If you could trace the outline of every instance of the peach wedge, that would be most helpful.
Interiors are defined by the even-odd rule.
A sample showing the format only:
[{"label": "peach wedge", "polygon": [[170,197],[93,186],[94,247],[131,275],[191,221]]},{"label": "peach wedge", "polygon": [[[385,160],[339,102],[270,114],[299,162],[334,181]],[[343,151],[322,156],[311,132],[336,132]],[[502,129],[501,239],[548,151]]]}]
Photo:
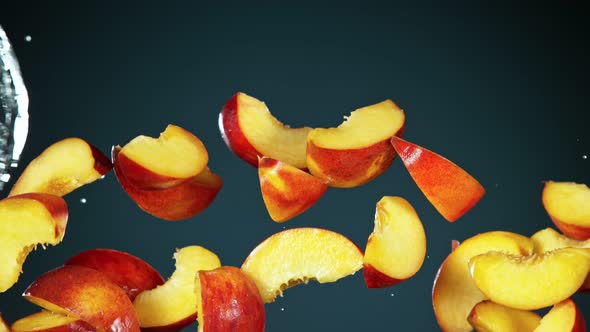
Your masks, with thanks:
[{"label": "peach wedge", "polygon": [[10,332],[10,330],[8,326],[4,320],[1,314],[0,315],[0,332]]},{"label": "peach wedge", "polygon": [[542,202],[545,209],[555,225],[566,235],[570,238],[577,240],[585,240],[590,239],[590,188],[583,184],[579,184],[571,182],[559,182],[549,181],[545,183],[542,194]]},{"label": "peach wedge", "polygon": [[583,316],[578,307],[572,299],[567,299],[554,305],[550,311],[542,318],[538,327],[533,332],[586,332],[586,324]]},{"label": "peach wedge", "polygon": [[94,332],[97,330],[89,324],[81,320],[76,317],[59,314],[44,310],[24,317],[14,322],[11,327],[12,332]]},{"label": "peach wedge", "polygon": [[356,272],[362,268],[363,260],[363,253],[356,245],[343,235],[332,231],[316,228],[293,228],[276,233],[269,237],[258,245],[243,262],[242,269],[256,284],[265,303],[273,302],[277,296],[282,294],[285,289],[310,280],[315,280],[320,283],[333,282]]},{"label": "peach wedge", "polygon": [[468,317],[468,321],[477,332],[532,332],[539,324],[541,317],[534,312],[530,311],[516,309],[497,304],[489,300],[485,300],[475,305]]},{"label": "peach wedge", "polygon": [[391,286],[409,278],[418,272],[424,261],[426,254],[426,236],[420,219],[411,204],[401,197],[385,196],[376,204],[375,224],[373,232],[369,236],[364,255],[363,268],[365,283],[370,288],[381,288]]}]

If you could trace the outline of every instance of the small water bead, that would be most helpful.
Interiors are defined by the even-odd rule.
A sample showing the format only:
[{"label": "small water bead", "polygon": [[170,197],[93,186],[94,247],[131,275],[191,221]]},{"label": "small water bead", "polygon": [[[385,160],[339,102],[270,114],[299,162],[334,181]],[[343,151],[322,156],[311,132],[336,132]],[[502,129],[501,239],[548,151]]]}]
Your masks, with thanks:
[{"label": "small water bead", "polygon": [[586,160],[588,157],[587,155],[582,155],[582,159]]},{"label": "small water bead", "polygon": [[87,199],[85,198],[81,198],[80,201],[83,205],[84,204],[87,202]]},{"label": "small water bead", "polygon": [[32,37],[30,35],[26,35],[24,38],[24,39],[26,42],[30,42],[32,41]]}]

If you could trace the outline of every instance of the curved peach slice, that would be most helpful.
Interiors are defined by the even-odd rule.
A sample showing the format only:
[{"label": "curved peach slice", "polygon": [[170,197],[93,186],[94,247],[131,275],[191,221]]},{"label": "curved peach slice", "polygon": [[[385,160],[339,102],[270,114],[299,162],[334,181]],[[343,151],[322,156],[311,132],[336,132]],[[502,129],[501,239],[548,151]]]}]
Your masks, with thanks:
[{"label": "curved peach slice", "polygon": [[308,127],[292,128],[283,124],[274,117],[263,102],[242,92],[238,92],[228,100],[221,110],[219,117],[219,128],[224,141],[231,151],[240,158],[253,166],[258,166],[258,157],[266,156],[284,162],[300,169],[306,169],[306,141],[308,133],[313,129]]},{"label": "curved peach slice", "polygon": [[145,190],[139,189],[130,184],[128,180],[121,170],[119,163],[119,155],[120,147],[116,146],[112,148],[112,157],[114,164],[114,170],[118,181],[129,196],[137,205],[141,210],[158,218],[170,221],[177,221],[190,218],[205,210],[214,200],[221,189],[223,185],[222,179],[207,167],[197,175],[180,184],[168,188],[155,190]]},{"label": "curved peach slice", "polygon": [[77,254],[67,260],[64,265],[75,265],[88,267],[99,271],[103,273],[123,289],[132,302],[140,292],[154,288],[164,283],[163,277],[153,267],[143,260],[126,252],[110,249],[91,249]]},{"label": "curved peach slice", "polygon": [[274,159],[267,157],[262,157],[259,161],[258,169],[261,191],[264,203],[272,220],[276,222],[284,222],[304,212],[316,203],[326,191],[328,187],[325,181],[295,167]]},{"label": "curved peach slice", "polygon": [[571,299],[567,299],[557,304],[542,318],[538,327],[533,332],[586,332],[586,326],[584,318],[574,301]]},{"label": "curved peach slice", "polygon": [[14,322],[11,327],[12,332],[94,332],[97,330],[89,324],[81,320],[76,317],[63,315],[43,310],[41,311],[24,317]]},{"label": "curved peach slice", "polygon": [[471,257],[493,250],[500,250],[516,254],[527,255],[531,253],[533,249],[532,241],[528,238],[515,233],[499,231],[493,231],[476,235],[464,241],[449,254],[439,269],[434,281],[432,293],[432,300],[435,316],[441,329],[448,332],[455,331],[472,331],[467,318],[474,305],[487,298],[476,286],[471,277],[468,267],[468,263]]},{"label": "curved peach slice", "polygon": [[468,317],[468,321],[477,332],[532,332],[539,324],[541,317],[534,312],[530,311],[516,309],[497,304],[489,300],[485,300],[475,305]]},{"label": "curved peach slice", "polygon": [[578,290],[583,283],[590,270],[590,250],[577,248],[562,248],[554,251],[526,256],[519,256],[504,252],[493,251],[473,257],[469,261],[470,271],[475,284],[488,298],[497,303],[517,309],[530,310],[535,310],[549,306],[569,298]]},{"label": "curved peach slice", "polygon": [[187,246],[177,251],[174,255],[176,262],[176,270],[164,284],[153,289],[144,291],[137,296],[133,303],[141,324],[142,331],[177,331],[189,325],[195,321],[197,312],[197,300],[195,292],[195,278],[198,271],[214,269],[221,266],[219,259],[214,253],[200,246]]},{"label": "curved peach slice", "polygon": [[409,278],[418,272],[424,261],[426,254],[426,238],[423,226],[416,212],[409,202],[400,197],[385,196],[376,204],[375,226],[373,231],[369,237],[364,254],[363,268],[365,283],[370,288],[381,288],[391,286]]},{"label": "curved peach slice", "polygon": [[354,273],[362,268],[363,260],[363,253],[354,243],[341,234],[328,230],[316,228],[293,228],[276,233],[259,244],[249,255],[245,260],[241,268],[256,284],[265,303],[273,302],[277,295],[281,295],[285,289],[313,279],[321,283],[333,282]]},{"label": "curved peach slice", "polygon": [[0,312],[0,332],[10,332],[10,330],[8,326],[4,320]]},{"label": "curved peach slice", "polygon": [[590,188],[583,184],[578,184],[571,182],[561,182],[547,181],[544,186],[542,197],[543,206],[554,223],[564,234],[573,239],[580,240],[585,240],[590,239]]},{"label": "curved peach slice", "polygon": [[33,193],[21,194],[0,200],[0,293],[4,292],[17,282],[24,262],[29,253],[39,244],[43,245],[56,245],[62,241],[65,233],[68,217],[68,211],[66,203],[63,198],[51,194]]},{"label": "curved peach slice", "polygon": [[168,125],[158,138],[154,138],[142,135],[136,137],[121,148],[119,155],[119,165],[122,173],[126,177],[130,184],[139,189],[148,190],[168,188],[181,183],[195,176],[205,169],[208,162],[208,153],[202,141],[187,130],[175,125]]},{"label": "curved peach slice", "polygon": [[429,150],[415,144],[394,136],[391,142],[416,184],[430,202],[447,221],[454,222],[471,209],[485,194],[485,190],[481,184],[467,172],[449,160]]},{"label": "curved peach slice", "polygon": [[227,331],[244,332],[256,332],[265,330],[265,310],[263,301],[256,285],[243,271],[238,268],[230,266],[225,266],[207,271],[198,271],[195,288],[197,299],[199,332]]},{"label": "curved peach slice", "polygon": [[393,101],[387,100],[382,102],[355,110],[337,128],[316,128],[309,133],[307,140],[307,163],[309,170],[312,174],[329,182],[330,186],[337,187],[353,187],[362,185],[381,175],[392,163],[396,154],[389,141],[393,135],[401,135],[405,122],[405,113]]},{"label": "curved peach slice", "polygon": [[95,181],[108,172],[113,166],[106,156],[95,147],[84,140],[79,138],[66,138],[51,145],[32,161],[27,166],[10,191],[9,196],[32,192],[52,194],[59,196],[63,196],[84,185]]},{"label": "curved peach slice", "polygon": [[123,331],[140,332],[139,322],[132,303],[124,291],[101,272],[90,268],[79,266],[63,266],[45,273],[38,278],[24,291],[23,296],[29,301],[49,311],[83,320],[98,330],[107,331]]}]

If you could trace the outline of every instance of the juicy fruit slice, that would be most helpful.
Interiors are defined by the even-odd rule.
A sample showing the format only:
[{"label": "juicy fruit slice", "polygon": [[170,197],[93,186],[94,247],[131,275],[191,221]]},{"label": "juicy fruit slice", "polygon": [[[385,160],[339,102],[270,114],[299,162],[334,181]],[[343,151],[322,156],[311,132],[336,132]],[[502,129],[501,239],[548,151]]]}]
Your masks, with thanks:
[{"label": "juicy fruit slice", "polygon": [[508,307],[486,300],[475,305],[468,317],[468,321],[477,332],[532,332],[538,325],[541,320],[541,316],[531,311],[521,310]]},{"label": "juicy fruit slice", "polygon": [[586,326],[584,318],[574,301],[571,299],[568,299],[556,304],[542,319],[538,327],[533,332],[586,332]]},{"label": "juicy fruit slice", "polygon": [[121,148],[118,145],[112,148],[112,156],[115,174],[122,187],[129,196],[137,205],[141,210],[158,218],[170,221],[177,221],[191,218],[205,210],[214,200],[221,189],[223,185],[222,179],[207,167],[200,173],[184,182],[174,186],[165,189],[151,190],[145,190],[139,189],[130,184],[128,180],[121,170],[119,164],[119,152]]},{"label": "juicy fruit slice", "polygon": [[285,289],[310,280],[315,280],[320,283],[333,282],[354,273],[362,268],[363,253],[353,242],[341,234],[328,230],[316,228],[293,228],[274,234],[259,244],[249,255],[245,260],[241,268],[256,284],[265,303],[273,302],[277,295],[281,295]]},{"label": "juicy fruit slice", "polygon": [[58,314],[48,311],[43,310],[22,318],[14,322],[11,327],[12,332],[31,332],[35,331],[40,332],[94,332],[97,330],[89,324],[75,317]]},{"label": "juicy fruit slice", "polygon": [[68,217],[68,211],[66,203],[61,197],[49,194],[35,193],[29,193],[9,197],[0,201],[0,293],[4,292],[17,282],[24,262],[29,253],[38,245],[56,245],[62,241],[65,233]]},{"label": "juicy fruit slice", "polygon": [[177,331],[195,321],[197,312],[197,300],[195,292],[195,278],[198,271],[214,269],[221,266],[219,259],[214,253],[200,246],[187,246],[177,251],[174,255],[176,262],[176,270],[164,284],[153,289],[142,292],[136,298],[133,304],[137,313],[143,331]]},{"label": "juicy fruit slice", "polygon": [[63,196],[84,185],[95,181],[107,173],[113,166],[107,157],[95,147],[84,140],[79,138],[66,138],[51,145],[32,161],[27,166],[10,191],[9,196],[32,192],[52,194],[59,196]]},{"label": "juicy fruit slice", "polygon": [[567,299],[577,291],[583,283],[590,270],[590,250],[577,248],[563,248],[542,254],[535,254],[525,257],[495,251],[476,256],[470,259],[469,268],[475,284],[488,298],[497,303],[517,309],[534,310],[546,307]]},{"label": "juicy fruit slice", "polygon": [[449,160],[427,149],[397,137],[392,137],[391,142],[416,184],[430,202],[447,221],[454,222],[470,210],[485,194],[485,190],[481,184],[467,172]]},{"label": "juicy fruit slice", "polygon": [[499,231],[493,231],[476,235],[464,241],[449,254],[439,269],[434,281],[432,296],[433,309],[438,323],[443,331],[472,331],[467,318],[474,305],[486,299],[485,295],[476,287],[469,272],[468,263],[471,257],[493,250],[499,250],[515,254],[528,255],[533,251],[532,241],[528,238],[515,233]]},{"label": "juicy fruit slice", "polygon": [[426,238],[423,226],[416,212],[409,202],[400,197],[385,196],[376,204],[375,226],[373,231],[369,237],[364,254],[363,267],[365,283],[370,288],[381,288],[391,286],[409,278],[418,272],[422,265],[426,254]]},{"label": "juicy fruit slice", "polygon": [[300,169],[306,169],[306,143],[307,135],[312,129],[308,127],[292,128],[283,124],[274,117],[263,102],[242,92],[238,92],[228,100],[221,110],[219,117],[219,128],[224,141],[231,151],[240,158],[253,166],[258,166],[258,158],[265,156],[284,162]]},{"label": "juicy fruit slice", "polygon": [[125,292],[102,273],[96,270],[80,266],[63,266],[45,273],[35,280],[25,291],[23,295],[27,300],[47,310],[60,314],[78,318],[85,321],[98,330],[107,331],[121,331],[140,332],[139,323],[132,304]]},{"label": "juicy fruit slice", "polygon": [[274,159],[267,157],[260,158],[258,167],[259,179],[263,201],[272,220],[276,222],[284,222],[304,212],[316,203],[323,195],[326,191],[328,187],[326,182],[310,174],[295,167]]},{"label": "juicy fruit slice", "polygon": [[158,138],[154,138],[142,135],[135,137],[122,148],[119,154],[119,167],[131,185],[141,189],[147,190],[168,188],[183,182],[203,171],[208,163],[208,153],[202,141],[187,130],[175,125],[168,125]]},{"label": "juicy fruit slice", "polygon": [[164,283],[163,277],[153,267],[143,260],[126,252],[110,249],[91,249],[77,254],[67,260],[64,265],[73,265],[89,267],[104,273],[109,279],[123,289],[132,302],[141,291],[152,289]]},{"label": "juicy fruit slice", "polygon": [[374,179],[386,171],[393,161],[396,154],[389,141],[393,135],[401,135],[405,122],[405,113],[393,101],[388,100],[355,110],[337,128],[318,128],[311,131],[307,139],[307,163],[309,170],[312,174],[329,182],[330,186],[337,187],[353,187],[362,185]]},{"label": "juicy fruit slice", "polygon": [[580,240],[585,240],[590,239],[590,188],[583,184],[578,184],[571,182],[559,182],[549,181],[545,183],[542,195],[542,202],[548,214],[554,223],[564,234],[573,239]]},{"label": "juicy fruit slice", "polygon": [[256,332],[265,330],[265,310],[263,301],[256,285],[243,271],[238,268],[230,266],[225,266],[207,271],[199,271],[196,278],[195,291],[197,297],[198,319],[198,331],[203,332],[225,331],[246,332]]}]

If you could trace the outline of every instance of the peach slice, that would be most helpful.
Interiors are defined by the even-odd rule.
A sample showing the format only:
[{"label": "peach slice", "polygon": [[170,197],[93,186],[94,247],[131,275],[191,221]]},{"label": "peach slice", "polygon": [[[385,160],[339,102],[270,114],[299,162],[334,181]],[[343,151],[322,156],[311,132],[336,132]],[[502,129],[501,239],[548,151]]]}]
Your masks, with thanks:
[{"label": "peach slice", "polygon": [[464,241],[454,250],[449,254],[439,269],[435,278],[432,293],[432,300],[435,316],[441,329],[448,332],[455,331],[472,331],[467,318],[474,305],[487,298],[477,287],[472,280],[468,267],[468,263],[471,257],[493,250],[500,250],[516,254],[529,255],[533,250],[532,241],[527,237],[515,233],[499,231],[493,231],[476,235]]},{"label": "peach slice", "polygon": [[132,303],[124,291],[101,272],[90,268],[79,266],[63,266],[45,273],[38,278],[24,291],[23,296],[29,301],[49,311],[83,320],[98,330],[107,331],[123,331],[140,332],[139,322]]},{"label": "peach slice", "polygon": [[231,151],[240,158],[253,166],[258,166],[258,158],[264,156],[279,160],[300,169],[306,169],[306,143],[307,135],[312,129],[308,127],[292,128],[283,124],[274,117],[263,102],[242,92],[238,92],[228,100],[221,110],[219,117],[219,128],[224,141]]},{"label": "peach slice", "polygon": [[586,332],[586,326],[584,318],[574,301],[571,299],[567,299],[557,304],[542,318],[538,327],[533,332]]},{"label": "peach slice", "polygon": [[256,285],[243,271],[238,268],[230,266],[225,266],[207,271],[200,270],[197,274],[195,289],[197,300],[199,332],[227,331],[244,332],[256,332],[265,330],[265,310],[263,301]]},{"label": "peach slice", "polygon": [[188,131],[176,125],[168,125],[158,138],[154,138],[142,135],[136,137],[122,147],[119,156],[119,168],[131,185],[139,189],[150,190],[167,188],[181,183],[195,176],[205,169],[208,162],[208,152],[200,139]]},{"label": "peach slice", "polygon": [[113,166],[106,156],[95,147],[81,138],[66,138],[51,145],[32,161],[28,165],[12,187],[9,196],[32,192],[46,193],[63,196],[82,186],[93,182],[107,173]]},{"label": "peach slice", "polygon": [[119,163],[119,152],[121,148],[118,145],[112,148],[112,156],[115,174],[122,187],[129,196],[137,205],[141,209],[145,212],[158,218],[169,221],[177,221],[191,218],[205,210],[214,200],[221,189],[223,185],[222,179],[207,167],[197,175],[180,184],[168,188],[155,190],[145,190],[139,189],[130,184],[128,180],[121,170]]},{"label": "peach slice", "polygon": [[321,198],[326,191],[328,187],[325,181],[295,167],[274,159],[267,157],[262,157],[259,161],[258,169],[261,191],[264,203],[272,220],[276,222],[284,222],[304,212],[312,206]]},{"label": "peach slice", "polygon": [[447,221],[454,222],[471,209],[485,194],[485,190],[481,184],[467,172],[449,160],[427,149],[397,137],[392,137],[391,142],[416,184],[430,202]]},{"label": "peach slice", "polygon": [[485,300],[475,305],[468,317],[468,321],[477,332],[532,332],[539,324],[541,317],[534,312],[530,311],[516,309],[497,304],[489,300]]},{"label": "peach slice", "polygon": [[541,254],[533,254],[529,256],[521,256],[503,252],[493,251],[473,257],[469,260],[469,268],[475,285],[490,299],[499,304],[522,310],[535,310],[549,306],[569,298],[578,290],[583,283],[590,270],[590,249],[572,248],[563,248]]},{"label": "peach slice", "polygon": [[561,182],[547,181],[544,186],[542,194],[542,199],[543,205],[553,222],[564,234],[573,239],[578,240],[585,240],[590,239],[590,189],[584,184],[579,184],[571,182]]},{"label": "peach slice", "polygon": [[312,174],[329,182],[330,186],[337,187],[353,187],[362,185],[374,179],[386,171],[393,161],[396,154],[389,141],[393,135],[402,135],[405,122],[405,115],[402,109],[389,99],[385,101],[355,110],[337,128],[316,128],[309,133],[307,140],[307,163],[309,170]]},{"label": "peach slice", "polygon": [[97,330],[89,324],[75,317],[55,313],[43,310],[22,318],[14,322],[11,327],[12,332],[94,332]]},{"label": "peach slice", "polygon": [[176,262],[176,270],[164,284],[153,289],[144,291],[137,296],[133,303],[141,325],[142,331],[178,331],[194,322],[197,314],[197,298],[195,292],[195,278],[198,271],[214,269],[221,266],[219,259],[214,253],[200,246],[187,246],[176,251],[174,255]]},{"label": "peach slice", "polygon": [[65,233],[68,217],[68,211],[66,203],[63,198],[55,195],[39,193],[28,193],[14,196],[0,200],[0,293],[4,292],[17,282],[24,262],[29,253],[39,244],[43,245],[56,245],[62,241]]},{"label": "peach slice", "polygon": [[273,234],[257,246],[246,258],[241,268],[256,284],[265,303],[273,302],[277,295],[281,295],[285,289],[313,279],[320,283],[334,282],[342,278],[353,274],[362,268],[363,260],[363,253],[353,242],[341,234],[328,230],[317,228],[306,227],[289,229]]},{"label": "peach slice", "polygon": [[110,280],[121,287],[132,301],[140,292],[154,288],[164,283],[164,279],[157,270],[143,260],[126,252],[110,249],[91,249],[77,254],[67,260],[64,265],[75,265],[89,267],[104,273]]},{"label": "peach slice", "polygon": [[385,196],[376,204],[375,225],[374,230],[369,236],[364,255],[363,268],[365,282],[368,288],[382,288],[391,286],[409,278],[418,272],[424,261],[426,254],[426,238],[423,226],[416,212],[409,202],[400,197]]},{"label": "peach slice", "polygon": [[4,320],[0,312],[0,332],[10,332],[10,330],[8,326]]}]

